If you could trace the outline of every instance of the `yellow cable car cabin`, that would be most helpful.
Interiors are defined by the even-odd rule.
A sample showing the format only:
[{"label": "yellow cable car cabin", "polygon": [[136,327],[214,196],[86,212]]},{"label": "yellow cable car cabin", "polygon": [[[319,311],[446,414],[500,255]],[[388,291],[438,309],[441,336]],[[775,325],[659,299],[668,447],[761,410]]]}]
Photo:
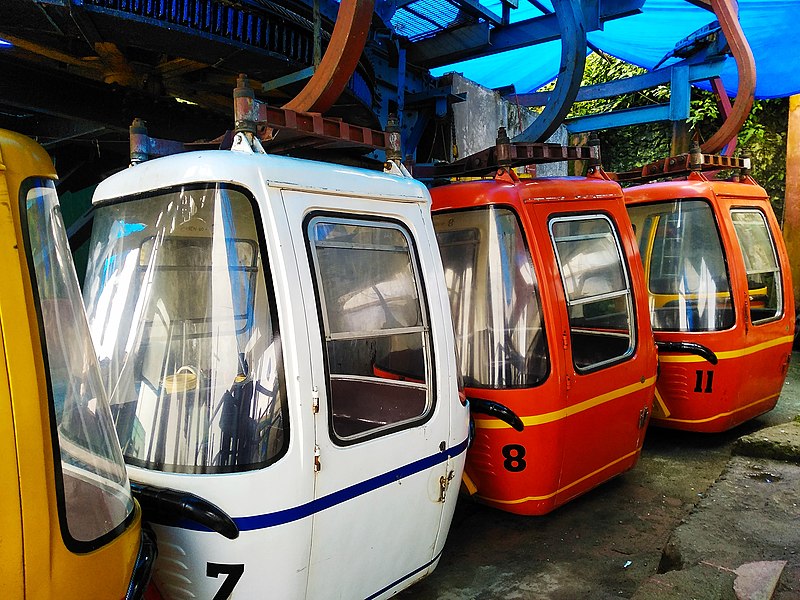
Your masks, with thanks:
[{"label": "yellow cable car cabin", "polygon": [[703,432],[722,432],[772,409],[777,401],[786,375],[792,349],[794,326],[794,305],[788,259],[780,230],[765,191],[746,175],[739,181],[710,180],[700,172],[690,174],[688,179],[636,186],[625,190],[626,204],[637,236],[648,289],[652,327],[659,349],[660,371],[652,424],[666,427]]},{"label": "yellow cable car cabin", "polygon": [[82,600],[91,598],[130,599],[142,597],[154,558],[155,545],[142,535],[140,510],[133,500],[91,341],[54,184],[57,175],[46,151],[27,137],[0,129],[0,271],[4,274],[0,294],[0,479],[0,590],[4,599],[56,598]]}]

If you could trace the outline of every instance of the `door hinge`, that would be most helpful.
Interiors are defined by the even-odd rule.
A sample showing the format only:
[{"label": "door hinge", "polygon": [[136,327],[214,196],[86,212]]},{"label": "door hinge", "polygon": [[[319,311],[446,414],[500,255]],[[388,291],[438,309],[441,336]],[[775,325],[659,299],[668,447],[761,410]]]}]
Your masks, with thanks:
[{"label": "door hinge", "polygon": [[562,335],[563,349],[567,351],[568,345],[568,338],[566,330],[564,330],[563,332],[562,330]]},{"label": "door hinge", "polygon": [[320,453],[320,449],[318,445],[314,445],[314,473],[319,472],[321,469]]},{"label": "door hinge", "polygon": [[570,390],[572,386],[572,380],[570,376],[568,374],[565,379],[566,379],[566,390]]},{"label": "door hinge", "polygon": [[443,503],[445,500],[450,482],[454,476],[454,471],[450,470],[446,476],[440,476],[440,493],[439,502]]},{"label": "door hinge", "polygon": [[312,389],[312,410],[314,414],[319,413],[319,404],[320,398],[318,389],[315,385]]}]

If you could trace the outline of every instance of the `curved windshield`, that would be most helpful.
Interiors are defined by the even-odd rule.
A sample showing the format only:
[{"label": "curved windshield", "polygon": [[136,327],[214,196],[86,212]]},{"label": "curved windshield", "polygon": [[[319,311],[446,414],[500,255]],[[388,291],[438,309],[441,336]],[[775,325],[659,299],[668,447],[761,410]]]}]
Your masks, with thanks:
[{"label": "curved windshield", "polygon": [[84,296],[91,329],[125,458],[129,463],[155,470],[191,473],[221,473],[261,468],[280,458],[288,443],[288,423],[281,346],[274,306],[266,285],[267,273],[260,256],[256,223],[250,198],[240,191],[220,184],[208,183],[172,189],[146,198],[128,199],[100,208],[95,216]]},{"label": "curved windshield", "polygon": [[126,473],[86,322],[78,284],[54,186],[50,180],[37,180],[28,190],[25,198],[29,259],[34,274],[47,362],[47,373],[56,424],[58,452],[60,460],[64,511],[67,529],[72,539],[81,543],[94,542],[123,524],[134,508]]},{"label": "curved windshield", "polygon": [[504,388],[530,387],[542,383],[549,371],[549,356],[543,327],[537,280],[529,251],[515,214],[509,209],[491,206],[480,209],[434,214],[433,219],[442,258],[451,306],[464,383],[469,387]]},{"label": "curved windshield", "polygon": [[694,199],[678,199],[665,202],[627,206],[636,235],[644,265],[649,294],[649,304],[653,330],[694,332],[723,330],[734,326],[734,313],[724,252],[712,210],[707,201]]}]

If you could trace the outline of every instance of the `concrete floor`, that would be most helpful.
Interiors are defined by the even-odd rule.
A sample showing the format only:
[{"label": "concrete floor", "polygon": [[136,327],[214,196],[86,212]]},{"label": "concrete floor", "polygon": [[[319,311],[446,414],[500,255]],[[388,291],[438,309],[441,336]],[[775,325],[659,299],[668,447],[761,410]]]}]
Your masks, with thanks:
[{"label": "concrete floor", "polygon": [[[584,599],[633,598],[645,600],[657,598],[735,599],[730,582],[710,584],[708,578],[689,579],[688,587],[671,587],[671,592],[659,595],[652,591],[661,585],[662,551],[676,542],[670,539],[681,524],[691,524],[694,514],[711,495],[724,493],[726,474],[746,467],[731,461],[731,447],[739,437],[775,425],[787,423],[800,413],[800,353],[794,353],[789,376],[775,410],[724,434],[697,434],[650,428],[637,467],[543,517],[520,517],[482,506],[463,496],[460,500],[441,561],[431,576],[399,595],[405,600]],[[712,517],[716,522],[739,521],[743,510],[752,511],[751,501],[727,495],[719,505],[728,508]],[[800,600],[800,581],[787,581],[798,572],[787,570],[775,595],[775,600]],[[791,487],[781,493],[795,499],[800,498],[800,480],[788,476],[784,484]],[[800,519],[785,518],[777,527],[800,529]],[[800,563],[800,548],[785,547],[783,553]],[[708,556],[697,559],[714,567],[714,548],[704,548]],[[709,534],[708,538],[727,545],[724,537],[715,538]],[[700,538],[708,524],[698,524]],[[753,495],[747,484],[737,486]],[[717,567],[723,575],[729,569]],[[708,501],[716,506],[716,496]]]}]

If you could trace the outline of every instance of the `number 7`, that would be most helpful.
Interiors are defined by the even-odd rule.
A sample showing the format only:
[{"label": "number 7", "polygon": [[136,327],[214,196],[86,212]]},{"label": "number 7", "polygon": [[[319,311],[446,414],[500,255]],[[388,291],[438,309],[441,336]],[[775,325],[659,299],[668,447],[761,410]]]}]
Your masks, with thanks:
[{"label": "number 7", "polygon": [[207,563],[207,567],[206,576],[216,578],[221,574],[228,575],[213,598],[213,600],[225,600],[229,598],[234,588],[244,573],[244,564],[231,564]]}]

